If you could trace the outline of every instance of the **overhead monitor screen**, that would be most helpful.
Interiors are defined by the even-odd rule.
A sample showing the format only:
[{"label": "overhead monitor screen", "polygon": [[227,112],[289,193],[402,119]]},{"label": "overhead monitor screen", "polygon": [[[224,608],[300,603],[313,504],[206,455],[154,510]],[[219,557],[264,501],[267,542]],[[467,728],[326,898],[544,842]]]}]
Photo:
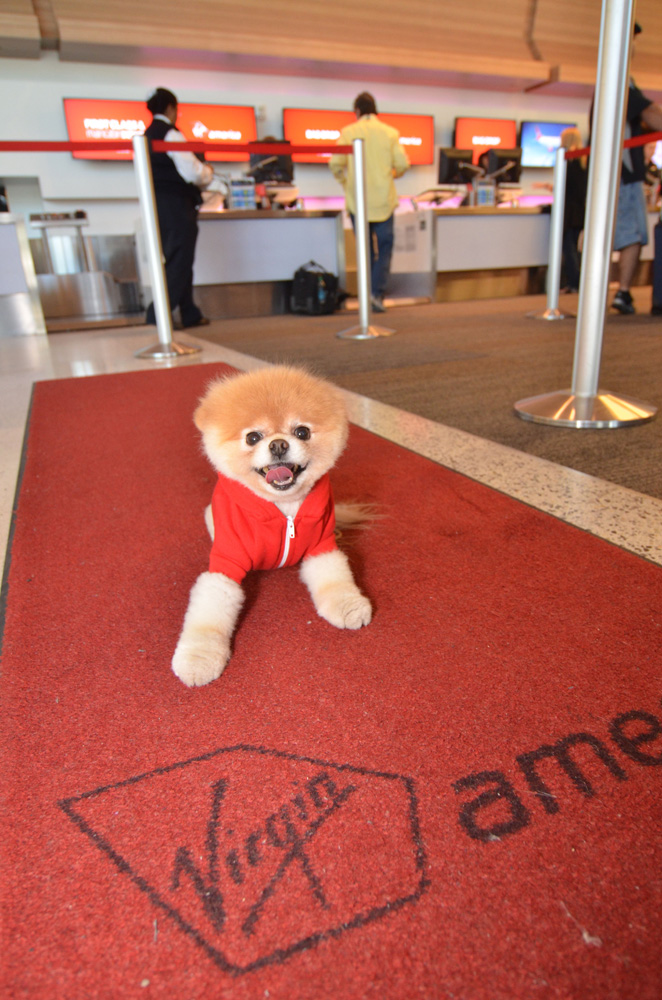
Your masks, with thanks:
[{"label": "overhead monitor screen", "polygon": [[[310,152],[293,154],[294,162],[317,163],[327,163],[332,153],[316,153],[315,147],[337,143],[342,129],[356,121],[354,112],[316,109],[285,108],[283,112],[283,134],[285,139],[294,145],[310,147]],[[380,120],[396,128],[400,134],[400,142],[405,150],[412,165],[432,164],[434,160],[434,117],[429,115],[379,113]]]},{"label": "overhead monitor screen", "polygon": [[[257,133],[255,111],[253,107],[206,104],[179,103],[177,126],[188,139],[211,143],[240,145],[256,141]],[[249,161],[249,153],[226,152],[218,153],[206,152],[206,159],[210,161]]]},{"label": "overhead monitor screen", "polygon": [[[136,135],[143,134],[152,119],[144,101],[64,98],[64,109],[69,141],[105,141],[131,140]],[[181,102],[178,106],[177,127],[189,141],[243,144],[256,140],[256,121],[254,107],[205,104],[193,104]],[[75,151],[73,158],[105,160],[132,160],[132,150]],[[207,159],[214,161],[248,161],[250,154],[241,152],[207,153]]]},{"label": "overhead monitor screen", "polygon": [[331,153],[315,153],[315,147],[337,143],[342,129],[356,120],[355,114],[350,111],[337,111],[321,109],[284,108],[283,113],[283,137],[293,145],[310,147],[310,152],[293,154],[293,161],[303,163],[328,163]]},{"label": "overhead monitor screen", "polygon": [[[128,100],[105,100],[64,98],[64,108],[68,138],[72,142],[109,141],[132,140],[135,135],[143,134],[152,119],[144,101]],[[72,154],[75,159],[119,160],[132,160],[132,152],[121,150],[108,151],[100,149],[99,151],[77,151]]]},{"label": "overhead monitor screen", "polygon": [[398,114],[384,113],[379,115],[380,120],[397,129],[400,135],[400,143],[403,147],[412,166],[433,164],[435,159],[434,132],[434,119],[432,115]]},{"label": "overhead monitor screen", "polygon": [[576,127],[575,123],[568,122],[562,123],[543,121],[523,121],[521,125],[520,144],[522,151],[522,166],[534,168],[554,168],[556,153],[560,146],[562,132],[568,127]]},{"label": "overhead monitor screen", "polygon": [[455,124],[454,146],[458,148],[471,148],[473,152],[473,162],[477,163],[481,153],[489,149],[512,148],[517,145],[517,125],[515,120],[486,118],[458,117]]}]

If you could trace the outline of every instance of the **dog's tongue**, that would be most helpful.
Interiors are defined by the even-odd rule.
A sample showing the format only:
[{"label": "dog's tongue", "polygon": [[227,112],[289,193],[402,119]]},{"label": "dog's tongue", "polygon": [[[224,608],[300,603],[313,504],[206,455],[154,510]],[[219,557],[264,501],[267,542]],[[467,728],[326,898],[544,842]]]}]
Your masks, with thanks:
[{"label": "dog's tongue", "polygon": [[266,474],[266,482],[270,484],[275,482],[283,484],[292,481],[294,477],[291,469],[286,466],[276,467],[270,468]]}]

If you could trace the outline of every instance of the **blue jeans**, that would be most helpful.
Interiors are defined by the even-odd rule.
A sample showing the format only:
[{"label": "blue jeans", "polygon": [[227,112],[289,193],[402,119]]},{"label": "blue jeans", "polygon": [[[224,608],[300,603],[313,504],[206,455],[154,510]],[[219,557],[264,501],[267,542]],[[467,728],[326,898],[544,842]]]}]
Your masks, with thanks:
[{"label": "blue jeans", "polygon": [[[371,270],[371,296],[381,299],[384,297],[389,276],[394,239],[394,217],[392,216],[385,220],[378,222],[369,222],[369,239]],[[352,225],[355,231],[355,221],[354,216],[350,214]]]}]

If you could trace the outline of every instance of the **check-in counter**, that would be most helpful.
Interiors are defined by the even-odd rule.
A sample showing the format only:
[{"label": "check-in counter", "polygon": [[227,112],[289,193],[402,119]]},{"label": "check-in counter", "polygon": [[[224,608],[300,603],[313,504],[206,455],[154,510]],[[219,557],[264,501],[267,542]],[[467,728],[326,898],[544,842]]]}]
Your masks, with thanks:
[{"label": "check-in counter", "polygon": [[499,208],[479,206],[473,208],[435,209],[436,281],[436,301],[500,297],[543,292],[548,262],[551,214],[536,207],[519,207]]},{"label": "check-in counter", "polygon": [[339,210],[249,210],[215,212],[200,211],[194,271],[195,298],[205,314],[214,318],[248,315],[267,315],[288,311],[288,290],[295,271],[312,260],[339,277],[341,288],[345,282],[345,253],[342,214]]},{"label": "check-in counter", "polygon": [[31,254],[24,221],[21,216],[2,212],[0,216],[0,260],[3,264],[0,268],[0,335],[45,334],[46,330],[39,294],[33,261]]},{"label": "check-in counter", "polygon": [[[397,212],[395,216],[394,243],[388,297],[399,299],[429,299],[434,301],[509,296],[543,290],[549,250],[550,214],[537,207],[500,208],[482,206],[462,208],[431,208],[408,212]],[[347,288],[353,294],[356,289],[354,236],[351,230],[346,230]]]},{"label": "check-in counter", "polygon": [[549,251],[550,214],[537,207],[499,208],[481,206],[462,208],[437,208],[395,214],[395,241],[389,294],[399,297],[426,296],[437,301],[507,296],[542,290]]}]

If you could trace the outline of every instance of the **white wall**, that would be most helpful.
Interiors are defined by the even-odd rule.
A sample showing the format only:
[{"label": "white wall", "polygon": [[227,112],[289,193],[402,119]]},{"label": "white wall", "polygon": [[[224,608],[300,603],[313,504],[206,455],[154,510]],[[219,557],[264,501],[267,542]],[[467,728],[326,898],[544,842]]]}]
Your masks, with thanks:
[{"label": "white wall", "polygon": [[[351,108],[355,95],[366,88],[374,94],[380,110],[435,115],[436,145],[452,146],[454,119],[460,115],[577,122],[585,139],[588,133],[588,108],[585,100],[552,98],[540,95],[405,86],[401,84],[368,84],[360,80],[353,81],[110,65],[60,62],[56,53],[45,52],[39,60],[0,59],[0,106],[3,110],[0,140],[67,140],[62,101],[63,97],[146,99],[157,85],[172,89],[180,101],[253,105],[258,112],[258,136],[282,135],[282,107]],[[36,178],[38,183],[22,184],[22,211],[69,211],[83,208],[89,215],[88,235],[134,233],[138,212],[133,172],[130,164],[74,160],[69,153],[0,153],[0,179],[6,180],[11,205],[12,179]],[[342,191],[324,166],[297,164],[296,181],[302,197],[337,197]],[[435,181],[435,167],[414,167],[396,184],[402,196],[418,194]],[[527,191],[535,181],[551,180],[551,171],[523,171],[522,185]],[[26,191],[41,192],[41,203],[30,204],[25,201]],[[232,170],[240,173],[241,165],[232,165]]]}]

